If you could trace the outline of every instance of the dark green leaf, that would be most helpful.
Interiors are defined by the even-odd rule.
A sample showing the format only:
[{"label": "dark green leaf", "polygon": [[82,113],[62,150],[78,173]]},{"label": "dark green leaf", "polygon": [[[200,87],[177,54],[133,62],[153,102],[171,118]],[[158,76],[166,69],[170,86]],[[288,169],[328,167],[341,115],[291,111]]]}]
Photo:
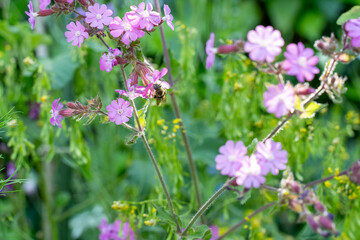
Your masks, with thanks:
[{"label": "dark green leaf", "polygon": [[338,18],[336,22],[338,25],[342,25],[346,23],[347,21],[351,19],[355,19],[360,17],[360,6],[355,6],[348,11],[344,13]]}]

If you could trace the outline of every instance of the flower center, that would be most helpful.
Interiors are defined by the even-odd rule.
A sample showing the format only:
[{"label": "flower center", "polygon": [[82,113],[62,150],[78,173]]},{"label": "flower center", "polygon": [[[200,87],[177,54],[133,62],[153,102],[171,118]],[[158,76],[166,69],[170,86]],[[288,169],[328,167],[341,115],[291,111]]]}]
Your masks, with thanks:
[{"label": "flower center", "polygon": [[101,14],[97,14],[96,17],[99,21],[102,17],[102,15]]},{"label": "flower center", "polygon": [[149,12],[148,11],[144,11],[140,14],[145,18],[149,17]]},{"label": "flower center", "polygon": [[236,159],[236,155],[235,154],[231,154],[228,158],[228,159],[230,162],[234,162]]},{"label": "flower center", "polygon": [[78,37],[82,34],[81,33],[80,31],[76,31],[75,34],[76,37]]},{"label": "flower center", "polygon": [[124,22],[124,27],[125,31],[131,31],[132,29],[131,25],[129,24],[131,23],[126,22],[125,24]]},{"label": "flower center", "polygon": [[123,114],[123,110],[121,109],[119,109],[118,112],[121,116]]},{"label": "flower center", "polygon": [[305,57],[300,57],[298,60],[298,64],[302,67],[306,67],[307,63],[307,58]]}]

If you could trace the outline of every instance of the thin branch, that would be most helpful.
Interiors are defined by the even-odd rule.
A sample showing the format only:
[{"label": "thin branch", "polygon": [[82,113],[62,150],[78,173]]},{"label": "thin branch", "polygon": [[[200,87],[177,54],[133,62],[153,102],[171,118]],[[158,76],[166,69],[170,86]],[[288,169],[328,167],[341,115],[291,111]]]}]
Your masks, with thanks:
[{"label": "thin branch", "polygon": [[316,180],[305,185],[306,188],[314,186],[321,183],[325,182],[334,178],[337,176],[347,175],[349,170],[345,170],[345,171],[338,173],[340,174],[333,175],[323,178]]},{"label": "thin branch", "polygon": [[231,228],[226,232],[222,235],[217,238],[216,239],[216,240],[220,240],[222,239],[234,231],[239,227],[250,220],[251,218],[265,210],[269,208],[277,203],[277,201],[273,201],[261,207],[255,211],[251,214],[246,217],[237,224]]},{"label": "thin branch", "polygon": [[187,232],[200,216],[208,209],[223,192],[223,191],[227,189],[228,185],[236,178],[234,177],[230,178],[232,179],[227,180],[227,182],[206,201],[197,212],[190,221],[189,223],[181,234],[181,236],[185,236]]},{"label": "thin branch", "polygon": [[[192,153],[189,141],[186,132],[182,119],[181,115],[174,92],[173,90],[170,94],[172,103],[176,117],[177,118],[182,120],[179,123],[180,128],[182,137],[186,151],[189,164],[191,177],[193,181],[194,185],[195,196],[196,196],[197,207],[200,208],[202,202],[201,197],[196,168],[192,155]],[[175,85],[172,78],[172,75],[169,55],[163,28],[163,25],[160,25],[159,27],[161,38],[162,43],[165,62],[168,70],[168,79],[171,86]],[[155,6],[157,11],[161,14],[160,6],[159,4],[159,0],[155,0]],[[205,224],[205,220],[203,216],[201,216],[201,222]]]},{"label": "thin branch", "polygon": [[[142,132],[141,136],[142,139],[149,155],[151,159],[159,179],[168,202],[169,207],[171,211],[175,221],[177,229],[177,233],[181,231],[180,227],[174,208],[171,198],[166,186],[164,179],[162,175],[158,164],[153,154],[146,137],[144,132]],[[135,118],[138,125],[139,132],[140,131],[142,131],[139,118],[134,101],[130,99],[131,105],[133,106]],[[125,74],[124,67],[120,65],[123,78],[123,80],[126,90],[128,91],[127,85],[126,83],[127,79]]]}]

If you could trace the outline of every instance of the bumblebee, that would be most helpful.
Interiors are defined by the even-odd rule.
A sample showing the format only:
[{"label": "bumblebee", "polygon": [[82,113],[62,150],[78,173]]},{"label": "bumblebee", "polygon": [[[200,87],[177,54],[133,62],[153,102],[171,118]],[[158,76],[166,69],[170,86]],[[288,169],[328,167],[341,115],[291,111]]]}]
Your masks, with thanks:
[{"label": "bumblebee", "polygon": [[166,101],[166,89],[165,89],[160,85],[162,84],[154,84],[153,86],[154,90],[155,90],[153,94],[153,98],[156,99],[156,102],[159,107],[162,104],[160,103],[165,103]]}]

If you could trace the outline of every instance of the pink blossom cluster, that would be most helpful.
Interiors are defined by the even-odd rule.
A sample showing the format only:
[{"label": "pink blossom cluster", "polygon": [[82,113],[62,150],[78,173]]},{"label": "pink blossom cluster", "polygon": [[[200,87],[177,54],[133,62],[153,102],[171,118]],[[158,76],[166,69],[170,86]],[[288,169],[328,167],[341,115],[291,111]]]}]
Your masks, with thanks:
[{"label": "pink blossom cluster", "polygon": [[103,218],[101,223],[98,227],[100,231],[99,240],[135,240],[135,236],[134,232],[129,223],[130,222],[126,222],[122,223],[120,220],[115,221],[113,224],[109,223],[104,219]]},{"label": "pink blossom cluster", "polygon": [[257,188],[265,182],[265,176],[270,172],[274,175],[279,175],[279,170],[283,170],[286,168],[287,158],[287,152],[282,149],[281,143],[275,142],[271,139],[269,139],[264,142],[260,142],[257,144],[255,153],[250,156],[247,155],[247,149],[242,141],[235,142],[231,140],[227,141],[225,145],[221,146],[219,150],[220,154],[216,156],[215,160],[217,169],[220,170],[222,175],[226,175],[230,177],[236,177],[236,183],[243,186],[248,189],[252,187]]}]

